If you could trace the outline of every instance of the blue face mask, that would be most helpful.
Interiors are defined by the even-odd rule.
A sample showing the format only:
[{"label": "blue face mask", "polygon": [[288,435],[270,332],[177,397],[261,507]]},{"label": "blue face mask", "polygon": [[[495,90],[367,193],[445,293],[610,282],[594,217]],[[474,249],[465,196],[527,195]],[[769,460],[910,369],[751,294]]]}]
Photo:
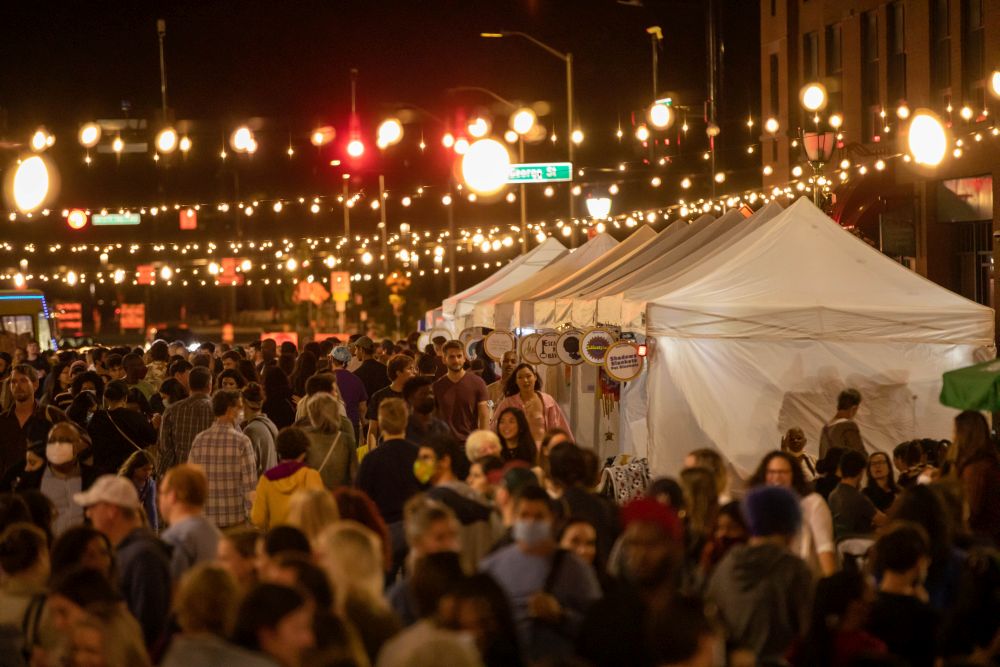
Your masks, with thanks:
[{"label": "blue face mask", "polygon": [[512,530],[512,536],[516,542],[524,544],[529,547],[533,547],[543,543],[551,539],[552,528],[551,523],[546,521],[524,520],[516,520],[513,525]]}]

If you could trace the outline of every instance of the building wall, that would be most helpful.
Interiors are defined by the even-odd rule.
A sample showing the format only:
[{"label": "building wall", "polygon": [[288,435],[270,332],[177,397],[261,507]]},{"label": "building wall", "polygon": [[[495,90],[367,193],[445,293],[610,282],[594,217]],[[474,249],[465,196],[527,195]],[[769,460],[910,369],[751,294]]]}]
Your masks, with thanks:
[{"label": "building wall", "polygon": [[[761,0],[761,112],[764,119],[773,116],[781,126],[774,140],[765,132],[762,137],[762,167],[770,165],[774,172],[764,178],[764,185],[786,184],[792,179],[791,167],[805,162],[792,143],[803,120],[798,97],[800,88],[809,81],[805,78],[805,36],[814,31],[818,36],[819,80],[829,87],[831,102],[824,115],[837,111],[843,114],[843,148],[835,155],[834,164],[844,157],[872,162],[875,155],[889,156],[905,152],[905,122],[896,118],[896,108],[902,100],[893,98],[889,87],[890,49],[889,29],[894,2],[886,0]],[[938,90],[933,87],[932,0],[901,0],[904,14],[905,59],[905,101],[911,111],[925,106],[950,121],[957,136],[981,129],[985,138],[979,144],[970,141],[959,160],[950,155],[938,168],[924,173],[898,159],[888,159],[890,179],[904,191],[911,191],[917,202],[915,270],[948,288],[960,292],[963,284],[958,260],[961,230],[956,224],[937,220],[936,189],[940,180],[992,174],[994,202],[1000,201],[1000,140],[988,133],[1000,119],[1000,101],[985,93],[986,118],[969,123],[961,119],[959,111],[967,102],[962,77],[970,63],[964,62],[963,8],[969,0],[948,0],[950,37],[950,87]],[[887,133],[875,124],[877,139],[862,132],[866,110],[863,104],[863,23],[866,11],[877,15],[878,69],[878,103],[890,128]],[[1000,0],[982,0],[986,87],[988,91],[990,72],[1000,66]],[[839,75],[828,75],[828,27],[840,24],[842,67]],[[778,56],[777,108],[772,104],[771,55]],[[1000,239],[1000,212],[994,203],[992,218],[993,235]],[[1000,261],[1000,243],[993,243],[994,262]],[[971,104],[978,114],[983,102]],[[945,111],[950,98],[952,113]],[[991,294],[988,304],[996,304]]]}]

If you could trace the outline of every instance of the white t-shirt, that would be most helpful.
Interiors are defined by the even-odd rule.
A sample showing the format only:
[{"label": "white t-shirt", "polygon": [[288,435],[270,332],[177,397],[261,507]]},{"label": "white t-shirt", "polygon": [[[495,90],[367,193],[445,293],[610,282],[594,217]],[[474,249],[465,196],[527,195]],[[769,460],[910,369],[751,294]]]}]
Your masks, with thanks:
[{"label": "white t-shirt", "polygon": [[802,525],[791,545],[791,551],[801,557],[817,576],[822,576],[818,555],[825,552],[836,553],[836,547],[833,535],[833,526],[832,515],[828,505],[820,494],[814,492],[800,499],[800,505],[802,512]]}]

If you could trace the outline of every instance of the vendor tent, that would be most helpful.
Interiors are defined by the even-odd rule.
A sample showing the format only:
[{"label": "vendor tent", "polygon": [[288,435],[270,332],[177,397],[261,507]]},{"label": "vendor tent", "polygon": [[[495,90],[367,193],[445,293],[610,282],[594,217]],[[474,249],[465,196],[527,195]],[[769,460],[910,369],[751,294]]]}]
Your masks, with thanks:
[{"label": "vendor tent", "polygon": [[[619,261],[657,237],[657,233],[649,226],[644,225],[621,242],[588,264],[551,282],[532,281],[533,290],[515,297],[504,296],[502,301],[497,304],[495,315],[496,321],[505,322],[509,318],[511,328],[535,328],[534,305],[537,300],[558,294],[564,290],[570,289],[586,280],[606,267],[616,265]],[[511,302],[507,302],[506,298],[516,298]]]},{"label": "vendor tent", "polygon": [[[781,213],[784,209],[777,203],[772,201],[745,219],[739,217],[722,233],[695,249],[685,248],[690,251],[682,256],[674,256],[674,251],[631,274],[625,288],[610,286],[597,299],[597,321],[615,324],[628,331],[644,331],[646,303],[670,291],[681,283],[697,266],[710,266],[716,255],[735,243],[744,243],[744,239]],[[729,212],[718,223],[735,212]]]},{"label": "vendor tent", "polygon": [[622,273],[618,278],[578,296],[573,302],[571,310],[571,321],[574,326],[585,328],[601,325],[619,325],[620,313],[616,313],[612,319],[606,320],[598,318],[597,305],[602,296],[618,293],[635,282],[638,276],[656,267],[655,272],[670,271],[673,266],[697,250],[712,243],[745,219],[737,210],[730,210],[718,219],[711,220],[699,228],[694,230],[681,242],[653,257],[639,257],[628,265],[628,273]]},{"label": "vendor tent", "polygon": [[521,282],[513,285],[504,291],[478,301],[465,326],[478,326],[502,329],[508,329],[510,325],[509,310],[505,318],[497,318],[496,313],[500,302],[517,300],[520,296],[531,294],[538,286],[551,284],[587,265],[619,244],[610,234],[605,232],[596,235],[582,246],[563,255],[558,259]]},{"label": "vendor tent", "polygon": [[597,289],[631,272],[635,267],[652,261],[658,256],[668,251],[712,222],[715,218],[706,214],[692,222],[676,221],[670,225],[647,243],[611,265],[606,266],[578,284],[569,286],[557,294],[536,301],[534,308],[535,323],[537,327],[552,327],[561,325],[569,322],[574,299],[591,290]]},{"label": "vendor tent", "polygon": [[783,432],[794,425],[803,428],[815,452],[822,424],[833,415],[837,393],[852,385],[864,396],[857,419],[867,448],[888,451],[899,442],[918,437],[949,437],[954,412],[938,404],[942,373],[994,356],[994,311],[950,292],[898,264],[844,230],[803,198],[752,234],[693,269],[678,288],[649,301],[647,308],[647,339],[653,342],[648,370],[649,458],[657,474],[678,470],[686,452],[699,447],[716,447],[741,471],[751,470],[765,453],[777,447]]},{"label": "vendor tent", "polygon": [[469,312],[469,308],[459,308],[459,304],[466,300],[500,282],[504,281],[513,273],[526,264],[536,270],[539,263],[544,266],[566,251],[565,246],[553,237],[549,237],[540,244],[528,252],[517,256],[507,264],[482,281],[460,292],[445,299],[442,304],[442,310],[445,326],[451,329],[454,335],[460,334],[460,329],[454,329],[456,317],[462,317]]}]

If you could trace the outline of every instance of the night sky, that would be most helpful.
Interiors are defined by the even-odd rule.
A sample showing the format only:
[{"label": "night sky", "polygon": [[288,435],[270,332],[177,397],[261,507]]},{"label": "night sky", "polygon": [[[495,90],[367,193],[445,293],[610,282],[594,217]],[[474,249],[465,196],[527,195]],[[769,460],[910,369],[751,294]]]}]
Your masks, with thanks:
[{"label": "night sky", "polygon": [[[702,107],[706,94],[705,0],[539,0],[259,2],[173,0],[168,2],[35,2],[6,7],[0,50],[0,136],[9,145],[0,156],[8,164],[18,153],[9,144],[22,142],[42,123],[58,137],[51,154],[62,175],[62,193],[53,208],[223,201],[241,199],[336,194],[345,168],[353,173],[352,190],[371,193],[378,173],[386,173],[387,189],[401,197],[421,185],[441,194],[449,168],[439,141],[443,130],[431,120],[407,126],[403,142],[380,157],[372,144],[376,124],[404,104],[415,104],[446,120],[485,109],[499,116],[506,112],[482,94],[448,92],[455,86],[483,86],[517,102],[550,101],[553,114],[541,119],[560,139],[526,148],[528,161],[565,159],[564,64],[520,38],[482,39],[480,31],[521,30],[575,56],[576,115],[587,140],[577,151],[577,165],[589,170],[583,185],[597,190],[616,180],[623,189],[615,210],[674,202],[682,176],[695,176],[695,189],[708,194],[708,169],[699,156],[705,146]],[[719,164],[729,172],[729,190],[759,183],[759,159],[744,152],[753,139],[744,124],[748,114],[759,116],[759,21],[757,1],[718,0],[725,55],[719,99]],[[97,118],[145,117],[155,127],[161,113],[156,18],[165,18],[168,103],[177,126],[186,128],[195,145],[186,160],[176,154],[156,165],[149,154],[101,155],[87,168],[75,136],[80,123]],[[657,170],[641,164],[646,155],[632,137],[633,115],[648,104],[652,95],[650,25],[663,27],[659,88],[687,107],[690,130],[682,145],[664,149],[674,162]],[[341,157],[349,110],[349,69],[358,68],[358,110],[370,149],[361,165],[330,167],[329,160]],[[224,139],[234,127],[253,118],[261,150],[252,158],[218,159]],[[404,219],[417,228],[444,228],[439,195],[404,212],[389,205],[390,229]],[[458,225],[517,222],[517,207],[502,203],[462,207],[456,210]],[[28,238],[46,224],[59,239],[98,239],[100,230],[70,231],[60,219],[9,227],[10,238]],[[536,188],[529,197],[529,218],[542,219],[565,214],[565,195],[547,199]],[[311,128],[329,124],[338,128],[338,140],[319,151],[307,142]],[[175,220],[142,226],[147,241],[178,237]],[[230,220],[205,216],[201,234],[230,233]],[[269,221],[259,219],[241,229],[247,237],[267,238]],[[304,232],[317,220],[282,220],[287,233]],[[360,230],[371,228],[378,216],[366,208],[354,224]],[[627,176],[599,170],[625,161],[630,164]],[[648,181],[656,173],[665,185],[654,191]],[[416,147],[422,132],[428,146],[423,155]],[[339,225],[340,211],[330,211],[330,225]],[[620,123],[626,136],[620,143],[613,134]],[[286,153],[290,140],[298,152],[290,161]]]}]

